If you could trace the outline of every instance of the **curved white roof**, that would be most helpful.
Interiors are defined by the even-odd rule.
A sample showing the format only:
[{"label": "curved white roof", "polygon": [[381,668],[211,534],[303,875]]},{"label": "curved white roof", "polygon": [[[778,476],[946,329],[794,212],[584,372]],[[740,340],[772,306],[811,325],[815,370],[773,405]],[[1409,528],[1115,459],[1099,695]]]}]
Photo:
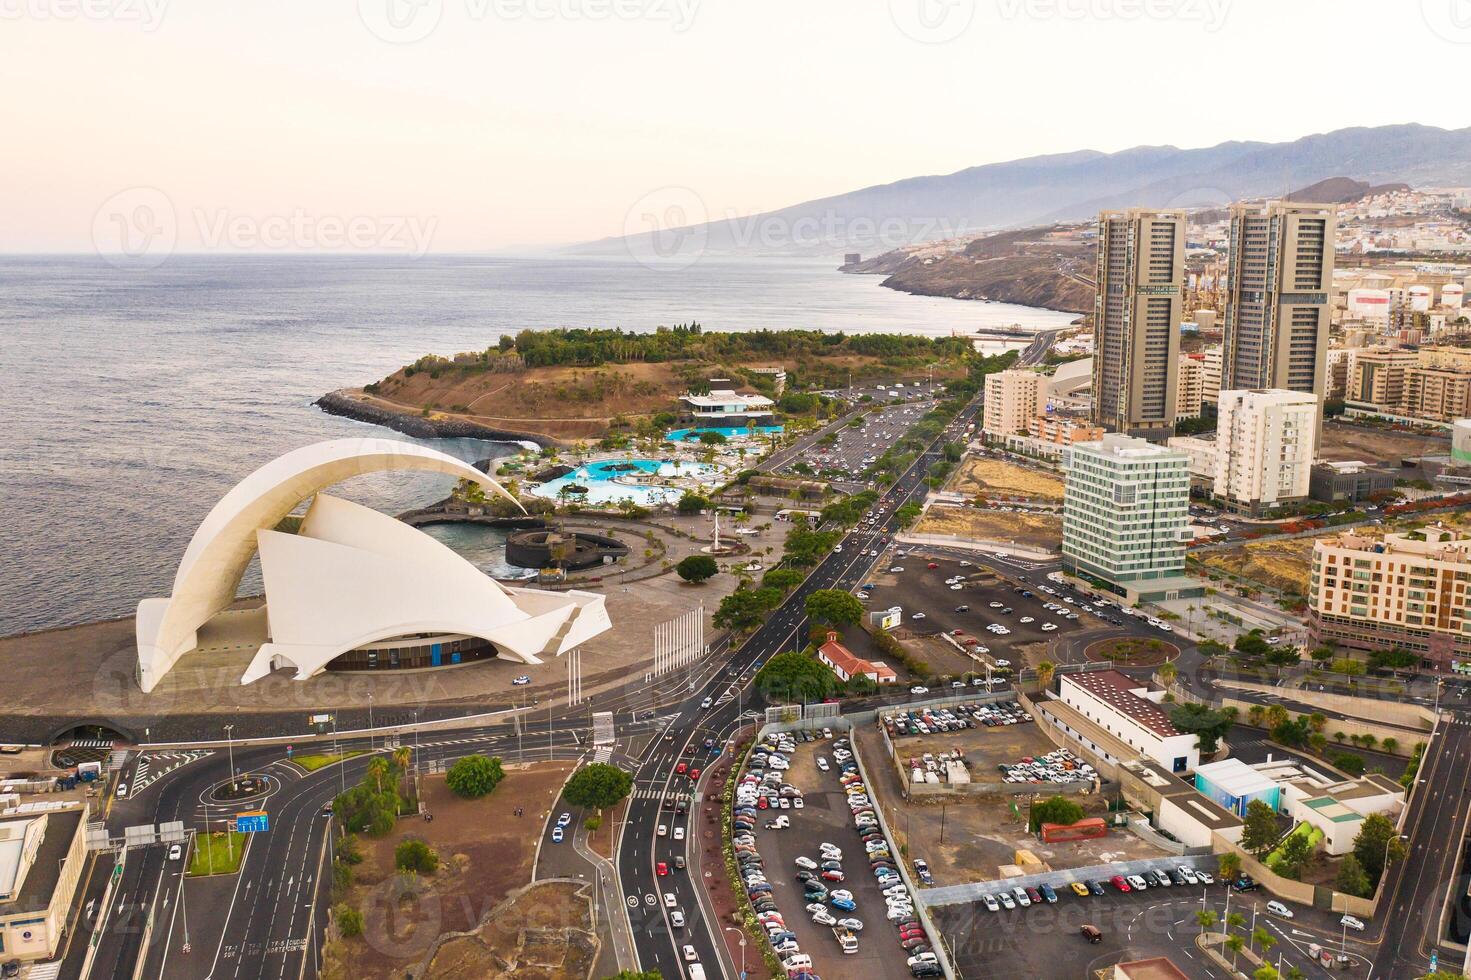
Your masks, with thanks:
[{"label": "curved white roof", "polygon": [[257,533],[277,526],[301,501],[332,485],[357,475],[388,470],[412,470],[441,473],[472,481],[515,501],[498,483],[465,462],[413,443],[371,438],[320,442],[287,453],[257,469],[226,494],[211,510],[193,536],[176,573],[172,595],[169,599],[145,599],[139,605],[136,623],[139,657],[139,680],[144,691],[151,691],[182,655],[197,644],[197,629],[233,602],[240,580],[258,547]]}]

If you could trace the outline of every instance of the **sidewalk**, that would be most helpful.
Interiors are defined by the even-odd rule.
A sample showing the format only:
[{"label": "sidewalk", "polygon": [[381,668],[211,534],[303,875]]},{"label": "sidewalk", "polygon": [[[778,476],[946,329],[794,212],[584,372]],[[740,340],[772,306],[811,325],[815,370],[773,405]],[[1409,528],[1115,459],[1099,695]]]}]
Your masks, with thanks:
[{"label": "sidewalk", "polygon": [[747,727],[734,736],[735,750],[723,753],[707,777],[700,804],[700,833],[698,849],[693,849],[692,873],[700,876],[704,886],[701,892],[701,902],[722,962],[722,972],[727,976],[741,976],[742,963],[748,977],[757,980],[768,975],[757,939],[746,935],[738,924],[738,905],[732,891],[724,860],[721,821],[722,795],[735,761],[741,757],[755,730]]},{"label": "sidewalk", "polygon": [[606,944],[599,956],[600,962],[611,951],[616,961],[613,969],[607,969],[605,964],[598,970],[600,976],[635,969],[634,945],[628,917],[624,910],[624,898],[619,877],[613,862],[599,854],[588,845],[588,831],[580,821],[572,840],[574,851],[592,866],[598,878],[598,888],[594,890],[602,895],[602,911],[595,910],[600,927],[599,934],[605,925],[611,935],[611,948]]}]

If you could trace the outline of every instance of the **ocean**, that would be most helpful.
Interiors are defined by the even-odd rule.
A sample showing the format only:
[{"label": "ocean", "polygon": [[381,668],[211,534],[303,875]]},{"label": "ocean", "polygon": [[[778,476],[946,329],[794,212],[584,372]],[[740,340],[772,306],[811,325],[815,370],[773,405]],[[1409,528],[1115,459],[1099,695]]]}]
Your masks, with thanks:
[{"label": "ocean", "polygon": [[[367,434],[403,440],[399,433],[324,414],[311,403],[324,392],[378,379],[421,355],[483,349],[504,333],[567,326],[642,330],[694,320],[711,330],[789,328],[944,335],[1015,323],[1040,328],[1066,325],[1073,315],[1010,305],[911,296],[880,287],[880,277],[840,275],[833,260],[704,259],[687,268],[655,268],[631,259],[440,256],[422,258],[272,255],[266,256],[175,256],[154,270],[118,268],[97,257],[0,255],[0,635],[131,614],[139,598],[168,595],[179,558],[200,521],[223,493],[256,467],[293,448],[324,439]],[[334,492],[389,513],[420,506],[445,494],[449,480],[417,474],[377,474],[348,481]],[[496,535],[476,529],[440,528],[433,533],[487,570],[496,570]],[[468,460],[516,451],[515,447],[476,440],[426,440],[427,444]],[[259,573],[252,568],[241,591],[259,591]]]}]

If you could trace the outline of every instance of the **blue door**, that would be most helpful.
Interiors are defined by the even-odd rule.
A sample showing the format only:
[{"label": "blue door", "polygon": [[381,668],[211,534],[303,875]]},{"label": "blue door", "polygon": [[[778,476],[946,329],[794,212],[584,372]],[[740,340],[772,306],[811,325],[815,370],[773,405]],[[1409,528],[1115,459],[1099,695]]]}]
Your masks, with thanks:
[{"label": "blue door", "polygon": [[437,667],[441,665],[442,655],[442,644],[433,644],[431,648],[431,665]]}]

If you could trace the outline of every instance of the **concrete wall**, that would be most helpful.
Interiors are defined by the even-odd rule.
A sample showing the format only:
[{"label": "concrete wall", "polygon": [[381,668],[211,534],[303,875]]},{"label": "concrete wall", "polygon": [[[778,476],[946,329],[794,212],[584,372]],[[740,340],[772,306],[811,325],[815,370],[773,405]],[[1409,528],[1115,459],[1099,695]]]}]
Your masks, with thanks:
[{"label": "concrete wall", "polygon": [[[1386,700],[1357,698],[1348,696],[1300,689],[1292,689],[1286,692],[1290,699],[1355,718],[1426,734],[1434,727],[1436,716],[1433,710],[1417,704]],[[1283,695],[1284,689],[1269,685],[1232,679],[1217,680],[1217,687]],[[1403,742],[1405,738],[1404,733],[1392,733]],[[1408,750],[1399,754],[1410,754]]]},{"label": "concrete wall", "polygon": [[[1348,736],[1373,734],[1381,743],[1385,737],[1394,737],[1397,741],[1395,755],[1410,757],[1415,743],[1429,740],[1430,731],[1418,732],[1388,725],[1382,725],[1360,720],[1330,718],[1324,730],[1330,741],[1326,752],[1338,749],[1352,753],[1356,747],[1346,740],[1341,746],[1332,738],[1334,734],[1341,731]],[[1221,707],[1234,707],[1238,709],[1240,721],[1246,724],[1248,712],[1255,703],[1225,696],[1221,700]],[[1302,713],[1288,709],[1289,716],[1294,719],[1300,717]],[[1383,751],[1382,747],[1376,746],[1376,751]]]},{"label": "concrete wall", "polygon": [[1060,553],[1038,548],[1017,545],[1009,542],[964,538],[956,535],[934,534],[898,534],[894,539],[902,544],[930,545],[988,552],[1001,552],[1038,561],[1056,560],[1060,557]]}]

